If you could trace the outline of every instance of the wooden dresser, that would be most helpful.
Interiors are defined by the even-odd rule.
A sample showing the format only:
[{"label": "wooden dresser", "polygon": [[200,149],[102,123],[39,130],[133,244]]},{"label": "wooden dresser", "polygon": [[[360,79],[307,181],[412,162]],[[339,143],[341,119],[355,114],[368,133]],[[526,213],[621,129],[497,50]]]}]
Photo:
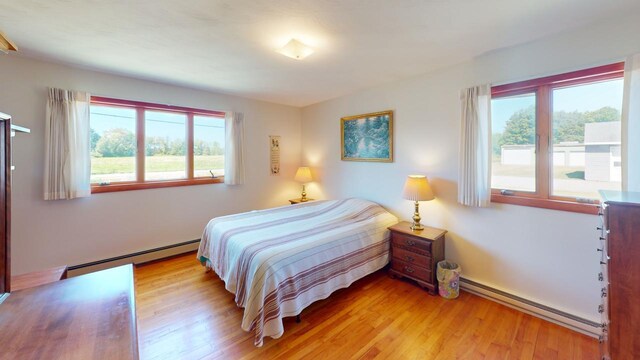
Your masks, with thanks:
[{"label": "wooden dresser", "polygon": [[602,225],[598,228],[602,245],[598,250],[602,253],[601,263],[603,267],[599,277],[602,282],[602,291],[603,304],[599,310],[603,317],[602,358],[617,360],[640,359],[640,193],[634,192],[600,191],[603,201],[601,214],[602,218]]},{"label": "wooden dresser", "polygon": [[446,230],[428,227],[425,226],[424,230],[415,231],[410,229],[411,223],[407,222],[401,222],[390,227],[391,235],[391,268],[388,273],[394,277],[404,277],[413,280],[432,294],[437,294],[436,266],[439,261],[444,260],[444,242]]},{"label": "wooden dresser", "polygon": [[0,359],[138,359],[138,351],[133,274],[132,264],[67,279],[10,293],[0,307]]}]

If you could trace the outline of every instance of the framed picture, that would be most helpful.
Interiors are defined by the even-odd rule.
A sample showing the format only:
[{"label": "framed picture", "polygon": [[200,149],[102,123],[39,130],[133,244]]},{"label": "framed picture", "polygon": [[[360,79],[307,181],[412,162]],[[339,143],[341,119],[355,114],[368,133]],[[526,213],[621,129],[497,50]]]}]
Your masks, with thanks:
[{"label": "framed picture", "polygon": [[393,110],[385,111],[346,117],[341,118],[341,159],[347,161],[393,162],[393,149],[392,145],[393,133]]}]

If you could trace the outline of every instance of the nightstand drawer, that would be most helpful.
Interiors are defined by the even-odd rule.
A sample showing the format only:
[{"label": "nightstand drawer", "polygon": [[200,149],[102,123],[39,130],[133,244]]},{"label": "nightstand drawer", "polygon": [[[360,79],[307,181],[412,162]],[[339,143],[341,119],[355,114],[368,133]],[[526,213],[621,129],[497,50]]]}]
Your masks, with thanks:
[{"label": "nightstand drawer", "polygon": [[431,257],[412,252],[403,248],[398,247],[394,247],[392,250],[392,257],[401,261],[426,268],[431,270],[432,266]]},{"label": "nightstand drawer", "polygon": [[391,268],[409,277],[431,283],[432,281],[432,272],[428,269],[419,266],[395,259],[393,259],[391,263]]},{"label": "nightstand drawer", "polygon": [[392,233],[392,241],[393,245],[399,246],[404,248],[412,252],[416,252],[425,255],[430,255],[432,245],[430,241],[422,240],[418,239],[415,237],[397,233]]}]

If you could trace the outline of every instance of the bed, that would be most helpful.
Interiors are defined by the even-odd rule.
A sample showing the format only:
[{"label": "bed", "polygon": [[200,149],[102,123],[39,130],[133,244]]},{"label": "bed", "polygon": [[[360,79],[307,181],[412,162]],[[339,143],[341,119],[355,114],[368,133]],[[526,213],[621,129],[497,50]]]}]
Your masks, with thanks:
[{"label": "bed", "polygon": [[315,301],[327,298],[330,294],[339,289],[348,287],[353,282],[384,267],[389,262],[389,234],[388,227],[398,222],[396,217],[377,204],[366,200],[353,198],[341,200],[317,201],[214,218],[205,227],[197,256],[199,261],[208,268],[213,269],[224,282],[226,289],[235,295],[236,304],[244,309],[242,328],[255,333],[254,344],[262,347],[264,337],[280,338],[284,331],[282,318],[299,315],[302,310]]}]

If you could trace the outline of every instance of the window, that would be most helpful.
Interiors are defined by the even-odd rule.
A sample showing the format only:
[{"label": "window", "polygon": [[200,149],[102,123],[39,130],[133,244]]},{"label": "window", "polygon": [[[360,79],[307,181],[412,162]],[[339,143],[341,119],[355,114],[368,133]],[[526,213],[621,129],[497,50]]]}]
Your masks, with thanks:
[{"label": "window", "polygon": [[187,115],[183,113],[152,111],[146,110],[145,115],[145,180],[151,181],[158,180],[162,180],[183,179],[187,178]]},{"label": "window", "polygon": [[110,106],[92,105],[90,107],[90,137],[91,159],[91,183],[105,183],[135,181],[136,177],[136,110],[131,108]]},{"label": "window", "polygon": [[204,177],[212,175],[223,176],[224,172],[225,121],[223,118],[208,116],[198,115],[194,117],[194,172],[196,177]]},{"label": "window", "polygon": [[528,192],[536,192],[536,166],[537,160],[534,152],[536,135],[535,131],[536,125],[536,114],[535,110],[536,98],[536,93],[527,93],[521,95],[505,96],[500,98],[492,99],[491,109],[492,117],[492,177],[491,182],[492,188],[507,189]]},{"label": "window", "polygon": [[224,155],[225,121],[223,112],[210,111],[97,97],[93,97],[90,110],[91,170],[92,193],[223,182],[224,170]]},{"label": "window", "polygon": [[491,108],[492,124],[492,201],[590,213],[595,213],[599,189],[621,190],[621,116],[623,85],[623,62],[539,79],[493,87]]}]

